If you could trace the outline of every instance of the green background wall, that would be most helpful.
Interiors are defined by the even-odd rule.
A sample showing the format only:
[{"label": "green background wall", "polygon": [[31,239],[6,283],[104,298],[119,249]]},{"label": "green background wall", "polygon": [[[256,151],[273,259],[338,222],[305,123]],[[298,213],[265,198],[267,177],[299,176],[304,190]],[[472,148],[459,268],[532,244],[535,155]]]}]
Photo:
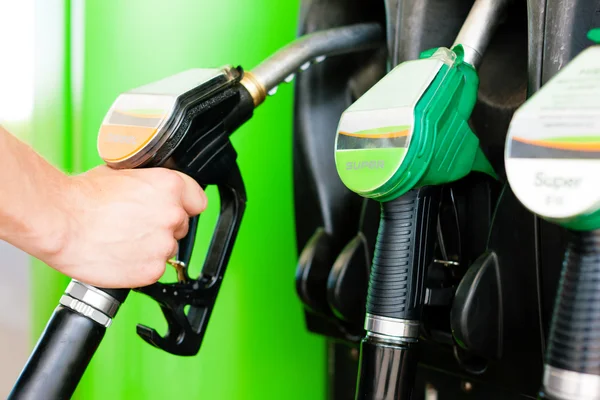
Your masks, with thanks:
[{"label": "green background wall", "polygon": [[[81,383],[76,396],[80,399],[321,399],[325,397],[325,348],[323,340],[306,332],[300,304],[295,295],[294,274],[297,256],[294,243],[292,180],[292,86],[282,86],[277,94],[257,110],[254,117],[233,138],[248,193],[248,206],[221,291],[200,352],[197,356],[186,358],[169,355],[144,343],[135,333],[136,322],[146,324],[164,333],[167,326],[158,307],[152,300],[136,293],[130,296],[115,319]],[[54,31],[54,58],[44,61],[55,66],[53,85],[43,85],[49,77],[37,77],[38,93],[33,144],[54,163],[67,171],[80,172],[101,164],[96,149],[96,135],[103,117],[119,93],[189,68],[216,67],[226,64],[240,65],[248,69],[295,37],[299,5],[297,0],[209,0],[193,1],[91,0],[87,2],[72,0],[52,3],[62,8],[64,20],[39,28],[38,38],[48,31]],[[36,264],[34,268],[34,340],[40,334],[68,280],[48,268]],[[209,190],[209,209],[201,219],[202,226],[193,261],[197,271],[205,253],[218,210],[216,191]],[[163,281],[175,276],[169,270]],[[38,53],[49,52],[38,45]],[[37,68],[45,68],[41,59]]]}]

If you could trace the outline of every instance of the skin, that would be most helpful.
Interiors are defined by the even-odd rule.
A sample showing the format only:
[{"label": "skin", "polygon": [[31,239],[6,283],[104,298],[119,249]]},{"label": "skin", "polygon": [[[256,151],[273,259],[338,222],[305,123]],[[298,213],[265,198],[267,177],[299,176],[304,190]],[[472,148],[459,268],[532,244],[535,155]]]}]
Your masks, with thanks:
[{"label": "skin", "polygon": [[177,254],[177,240],[185,236],[188,230],[188,218],[204,211],[208,201],[200,186],[189,176],[163,168],[154,168],[134,170],[114,170],[106,166],[101,166],[79,175],[67,176],[46,161],[32,149],[0,126],[0,180],[4,188],[0,191],[0,239],[12,244],[66,275],[89,284],[106,288],[136,288],[156,282],[164,272],[167,260]]}]

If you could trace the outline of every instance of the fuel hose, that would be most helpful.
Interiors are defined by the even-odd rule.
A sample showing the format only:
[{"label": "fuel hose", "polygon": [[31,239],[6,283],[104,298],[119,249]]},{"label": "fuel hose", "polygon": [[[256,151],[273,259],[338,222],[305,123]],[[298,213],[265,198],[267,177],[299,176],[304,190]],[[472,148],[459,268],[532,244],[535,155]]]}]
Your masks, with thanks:
[{"label": "fuel hose", "polygon": [[56,308],[17,381],[8,397],[9,400],[70,399],[94,354],[101,342],[107,329],[120,306],[129,294],[129,289],[98,289],[76,281],[71,281],[60,301],[60,305]]}]

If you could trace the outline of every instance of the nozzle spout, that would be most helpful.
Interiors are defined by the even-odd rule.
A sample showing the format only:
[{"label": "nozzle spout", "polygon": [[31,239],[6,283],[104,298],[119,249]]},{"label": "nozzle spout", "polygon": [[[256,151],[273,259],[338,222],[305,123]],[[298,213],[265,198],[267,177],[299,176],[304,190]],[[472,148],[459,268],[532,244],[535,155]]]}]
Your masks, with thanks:
[{"label": "nozzle spout", "polygon": [[508,6],[512,0],[476,0],[467,17],[457,37],[453,46],[462,45],[465,53],[464,57],[464,61],[476,68],[480,65],[482,57],[488,45]]}]

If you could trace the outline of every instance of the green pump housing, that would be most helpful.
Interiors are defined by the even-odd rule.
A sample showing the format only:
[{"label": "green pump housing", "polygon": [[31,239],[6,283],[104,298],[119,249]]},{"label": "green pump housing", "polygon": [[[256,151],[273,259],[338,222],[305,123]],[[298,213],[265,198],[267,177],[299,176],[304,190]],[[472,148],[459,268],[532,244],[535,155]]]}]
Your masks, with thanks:
[{"label": "green pump housing", "polygon": [[344,184],[351,190],[362,196],[388,202],[417,187],[443,184],[458,180],[473,171],[479,171],[496,178],[495,172],[479,147],[479,140],[469,127],[468,121],[476,102],[479,81],[477,73],[473,66],[463,61],[463,47],[458,45],[451,49],[440,47],[423,52],[419,59],[405,62],[397,66],[346,110],[342,114],[338,127],[335,146],[335,160],[338,173]]}]

